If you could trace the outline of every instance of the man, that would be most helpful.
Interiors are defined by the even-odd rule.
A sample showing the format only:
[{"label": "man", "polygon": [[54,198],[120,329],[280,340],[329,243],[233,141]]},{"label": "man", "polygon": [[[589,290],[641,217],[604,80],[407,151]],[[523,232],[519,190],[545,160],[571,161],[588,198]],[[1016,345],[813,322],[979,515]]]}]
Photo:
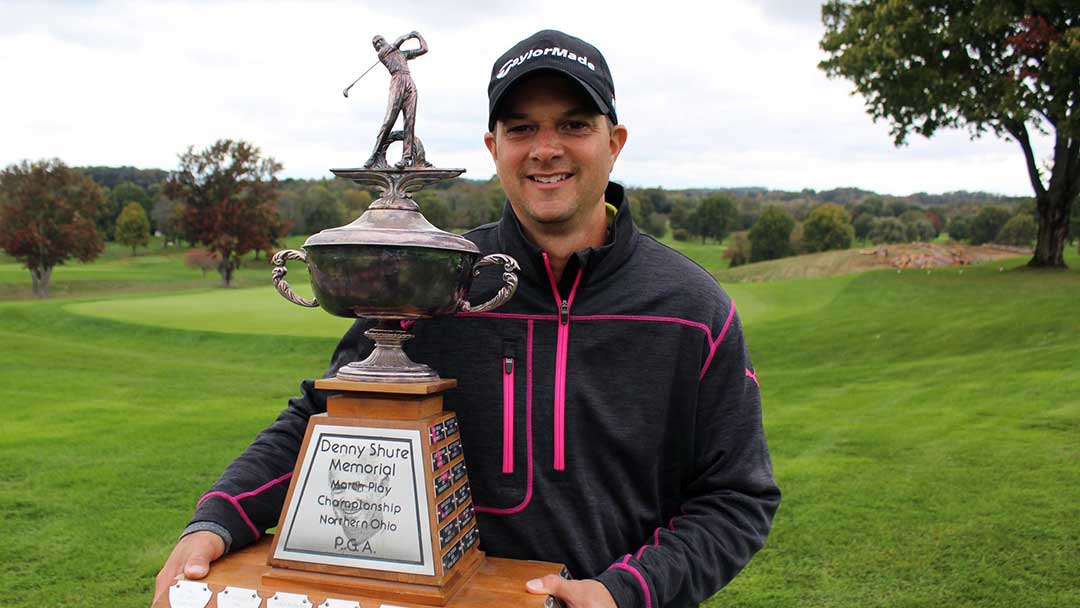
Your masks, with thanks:
[{"label": "man", "polygon": [[[501,220],[468,233],[483,253],[505,252],[521,264],[518,294],[498,311],[415,323],[410,355],[460,382],[445,401],[458,414],[484,549],[492,556],[565,562],[577,581],[551,576],[525,583],[529,592],[554,594],[572,607],[693,606],[730,581],[763,544],[779,501],[762,427],[757,381],[732,302],[707,273],[689,260],[638,232],[623,188],[607,179],[628,135],[616,117],[614,87],[605,61],[595,47],[560,32],[542,31],[517,44],[494,64],[489,89],[489,132],[484,136],[508,200]],[[159,589],[181,571],[199,578],[230,541],[237,548],[276,523],[286,484],[273,484],[290,473],[307,417],[325,407],[309,380],[287,409],[226,472],[213,489],[224,496],[204,500],[159,577]],[[360,321],[341,339],[328,373],[367,354]],[[498,277],[481,276],[472,293],[495,290]]]}]

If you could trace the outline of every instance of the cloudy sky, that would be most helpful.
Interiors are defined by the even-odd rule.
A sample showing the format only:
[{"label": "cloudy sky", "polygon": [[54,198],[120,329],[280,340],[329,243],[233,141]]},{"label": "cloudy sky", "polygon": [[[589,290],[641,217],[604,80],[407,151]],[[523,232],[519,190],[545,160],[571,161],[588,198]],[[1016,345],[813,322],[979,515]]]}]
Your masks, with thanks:
[{"label": "cloudy sky", "polygon": [[329,167],[357,166],[367,158],[384,111],[389,76],[383,68],[373,70],[344,98],[341,90],[376,60],[369,41],[375,33],[392,39],[415,28],[426,37],[431,52],[411,63],[419,91],[418,134],[436,165],[466,167],[466,177],[486,180],[494,171],[481,139],[486,125],[486,86],[494,59],[536,29],[557,28],[590,41],[603,51],[614,74],[620,119],[631,133],[613,178],[630,185],[672,188],[758,186],[779,189],[859,187],[892,194],[976,190],[1015,195],[1032,194],[1018,145],[989,137],[972,142],[964,132],[943,132],[930,141],[916,136],[905,148],[893,147],[886,123],[873,123],[847,81],[827,79],[816,66],[821,59],[819,3],[812,0],[676,1],[618,2],[357,0],[349,2],[55,2],[0,1],[0,164],[56,156],[69,164],[175,169],[178,154],[191,145],[201,149],[219,138],[247,139],[284,164],[283,177],[329,177]]}]

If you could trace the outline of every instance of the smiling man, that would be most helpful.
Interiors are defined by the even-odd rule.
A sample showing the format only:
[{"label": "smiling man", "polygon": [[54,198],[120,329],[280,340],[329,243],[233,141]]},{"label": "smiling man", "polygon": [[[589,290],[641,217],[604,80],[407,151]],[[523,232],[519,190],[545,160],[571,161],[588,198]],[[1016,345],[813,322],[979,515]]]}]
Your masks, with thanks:
[{"label": "smiling man", "polygon": [[[763,431],[758,383],[733,303],[710,275],[687,258],[638,232],[624,188],[608,179],[629,134],[616,117],[614,86],[606,61],[594,46],[558,31],[545,30],[521,41],[494,63],[489,86],[489,126],[484,138],[508,200],[501,220],[466,234],[484,254],[503,251],[520,263],[518,294],[498,311],[416,322],[408,354],[460,383],[446,395],[446,407],[457,412],[483,548],[489,555],[566,563],[574,581],[552,576],[523,583],[530,592],[555,595],[573,608],[695,606],[732,580],[764,543],[780,500]],[[277,524],[288,477],[309,416],[325,411],[325,399],[305,380],[302,393],[229,469],[201,502],[186,532],[158,577],[159,591],[180,573],[199,579],[225,550],[251,544],[260,532]],[[359,320],[340,341],[326,374],[368,355],[367,323]],[[501,278],[484,275],[474,283],[473,294],[497,290]]]}]

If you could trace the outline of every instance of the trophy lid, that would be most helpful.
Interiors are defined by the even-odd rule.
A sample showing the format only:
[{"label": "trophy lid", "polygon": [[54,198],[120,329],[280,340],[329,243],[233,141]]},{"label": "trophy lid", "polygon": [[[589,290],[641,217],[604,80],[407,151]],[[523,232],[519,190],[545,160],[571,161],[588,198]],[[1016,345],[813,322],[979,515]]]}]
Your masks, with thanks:
[{"label": "trophy lid", "polygon": [[462,174],[464,169],[440,169],[424,167],[411,167],[404,169],[330,169],[336,175],[364,185],[373,185],[383,191],[383,196],[374,201],[360,217],[347,225],[323,230],[307,239],[303,247],[329,245],[373,245],[425,247],[479,254],[479,250],[475,244],[462,236],[441,230],[430,223],[423,215],[410,193],[421,189],[424,185]]}]

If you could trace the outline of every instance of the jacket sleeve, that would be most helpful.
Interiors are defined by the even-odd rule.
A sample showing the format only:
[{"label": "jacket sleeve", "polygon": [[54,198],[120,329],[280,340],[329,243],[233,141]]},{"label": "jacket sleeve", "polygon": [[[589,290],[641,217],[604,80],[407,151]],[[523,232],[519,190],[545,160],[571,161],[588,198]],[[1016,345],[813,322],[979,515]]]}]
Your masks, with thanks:
[{"label": "jacket sleeve", "polygon": [[[277,525],[289,483],[310,416],[326,411],[325,396],[314,388],[314,380],[304,380],[301,385],[301,394],[293,398],[273,423],[259,434],[245,451],[231,463],[210,490],[200,498],[184,535],[199,530],[209,530],[219,534],[225,541],[227,550],[239,549],[259,539],[266,530]],[[370,342],[362,337],[362,331],[368,327],[363,321],[357,321],[343,337],[336,348],[324,377],[334,375],[338,368],[367,354]]]},{"label": "jacket sleeve", "polygon": [[608,588],[620,608],[697,605],[732,580],[764,544],[781,496],[773,478],[771,463],[763,429],[758,381],[745,346],[741,326],[732,304],[716,348],[710,350],[699,385],[694,447],[695,465],[683,485],[680,512],[658,526],[634,553],[622,556],[596,578]]}]

